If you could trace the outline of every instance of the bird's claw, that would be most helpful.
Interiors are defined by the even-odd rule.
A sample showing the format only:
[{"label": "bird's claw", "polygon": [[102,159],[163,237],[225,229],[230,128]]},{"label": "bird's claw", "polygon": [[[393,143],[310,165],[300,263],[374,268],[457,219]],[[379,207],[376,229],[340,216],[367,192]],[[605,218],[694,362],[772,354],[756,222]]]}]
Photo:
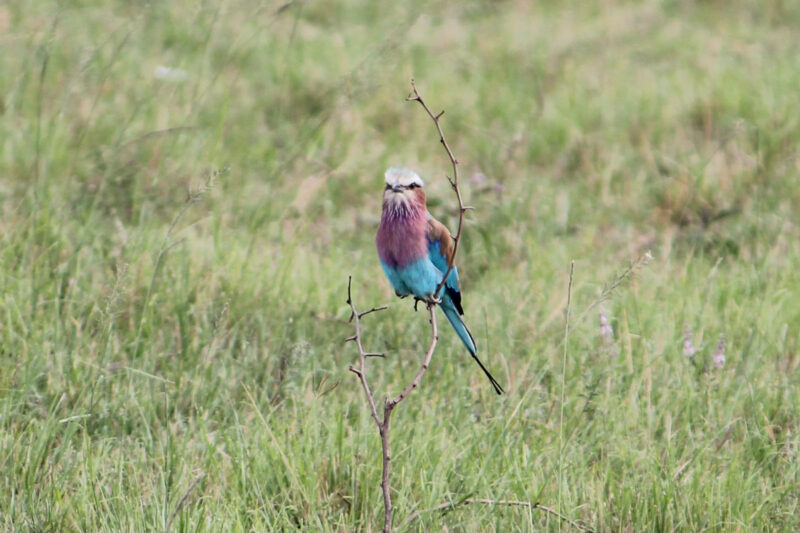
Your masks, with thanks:
[{"label": "bird's claw", "polygon": [[414,307],[415,313],[418,309],[417,307],[420,302],[425,303],[426,306],[429,307],[432,305],[436,305],[441,304],[442,300],[441,298],[434,297],[432,293],[425,298],[414,297],[415,302]]},{"label": "bird's claw", "polygon": [[441,304],[442,300],[440,297],[437,297],[433,295],[429,295],[425,300],[425,302],[429,305],[436,305]]}]

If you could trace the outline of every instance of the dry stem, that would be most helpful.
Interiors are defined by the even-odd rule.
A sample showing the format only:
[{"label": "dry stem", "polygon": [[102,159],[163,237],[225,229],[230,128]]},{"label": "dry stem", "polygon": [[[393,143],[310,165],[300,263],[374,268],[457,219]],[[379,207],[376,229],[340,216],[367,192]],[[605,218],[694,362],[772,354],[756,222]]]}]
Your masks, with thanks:
[{"label": "dry stem", "polygon": [[204,472],[199,475],[189,487],[186,491],[178,504],[176,508],[173,512],[168,521],[165,528],[165,532],[169,532],[171,528],[173,521],[180,511],[185,505],[189,498],[201,481],[205,478],[206,474]]},{"label": "dry stem", "polygon": [[[564,459],[563,455],[564,447],[564,412],[567,362],[571,304],[574,269],[574,259],[570,264],[569,281],[568,286],[566,310],[564,339],[562,365],[562,373],[561,394],[559,424],[559,486],[562,486],[563,480],[563,471]],[[559,507],[561,503],[561,490],[559,490]]]},{"label": "dry stem", "polygon": [[434,305],[428,304],[428,308],[432,330],[431,341],[425,356],[424,362],[412,381],[404,389],[398,396],[384,401],[383,418],[379,416],[375,401],[366,376],[366,361],[368,357],[383,354],[376,354],[365,351],[362,344],[361,329],[361,318],[370,313],[386,309],[385,306],[374,308],[364,312],[358,312],[351,295],[351,287],[352,277],[348,278],[348,295],[347,302],[352,311],[351,319],[355,324],[355,334],[345,341],[353,341],[357,346],[359,353],[359,368],[350,367],[350,371],[357,375],[361,383],[370,406],[371,414],[378,428],[381,438],[383,462],[383,468],[381,485],[384,499],[384,533],[388,533],[392,530],[393,508],[391,497],[390,477],[391,465],[391,451],[389,437],[390,418],[393,409],[417,387],[430,364],[438,339],[438,332],[434,309]]},{"label": "dry stem", "polygon": [[580,523],[565,516],[551,508],[544,506],[537,502],[533,504],[526,501],[504,500],[495,500],[480,498],[469,498],[456,502],[442,504],[434,508],[414,511],[407,519],[402,526],[407,525],[417,518],[423,513],[442,511],[446,512],[455,509],[460,505],[473,504],[499,505],[514,506],[523,506],[534,510],[538,509],[557,517],[569,525],[583,531],[590,533],[596,533],[592,529]]},{"label": "dry stem", "polygon": [[646,266],[653,258],[652,253],[647,251],[630,264],[628,267],[618,274],[608,283],[604,285],[599,297],[588,306],[577,318],[576,323],[580,321],[586,314],[598,305],[609,299],[617,289],[630,279],[635,277],[642,268]]}]

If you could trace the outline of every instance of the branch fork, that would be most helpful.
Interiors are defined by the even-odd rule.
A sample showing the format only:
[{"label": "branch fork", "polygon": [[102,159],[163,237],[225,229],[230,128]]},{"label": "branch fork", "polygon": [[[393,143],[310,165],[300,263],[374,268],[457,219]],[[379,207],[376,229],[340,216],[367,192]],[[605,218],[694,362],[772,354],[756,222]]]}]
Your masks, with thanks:
[{"label": "branch fork", "polygon": [[349,370],[358,377],[369,403],[371,415],[378,428],[381,438],[383,462],[382,487],[384,502],[384,532],[389,533],[392,527],[393,509],[390,484],[391,456],[390,442],[388,437],[389,433],[390,419],[393,409],[409,395],[413,390],[417,388],[429,366],[438,341],[438,332],[434,310],[434,304],[427,303],[432,331],[431,340],[422,365],[413,379],[400,394],[390,399],[385,399],[382,416],[379,415],[377,406],[366,375],[366,360],[371,357],[385,357],[384,353],[367,352],[363,347],[361,333],[361,320],[365,315],[386,309],[386,305],[363,312],[358,311],[352,298],[351,288],[352,282],[352,275],[348,280],[348,293],[347,302],[351,309],[351,319],[354,323],[355,329],[355,334],[344,341],[352,341],[356,344],[359,354],[359,367],[350,366]]}]

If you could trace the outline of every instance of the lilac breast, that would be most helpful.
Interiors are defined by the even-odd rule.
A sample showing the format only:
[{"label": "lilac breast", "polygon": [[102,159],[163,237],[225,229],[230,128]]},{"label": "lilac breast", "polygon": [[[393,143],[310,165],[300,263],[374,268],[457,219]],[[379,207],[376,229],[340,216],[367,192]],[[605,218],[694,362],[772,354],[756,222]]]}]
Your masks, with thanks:
[{"label": "lilac breast", "polygon": [[376,244],[381,262],[388,267],[403,267],[427,255],[426,222],[425,212],[417,210],[398,213],[392,213],[384,209],[376,239]]}]

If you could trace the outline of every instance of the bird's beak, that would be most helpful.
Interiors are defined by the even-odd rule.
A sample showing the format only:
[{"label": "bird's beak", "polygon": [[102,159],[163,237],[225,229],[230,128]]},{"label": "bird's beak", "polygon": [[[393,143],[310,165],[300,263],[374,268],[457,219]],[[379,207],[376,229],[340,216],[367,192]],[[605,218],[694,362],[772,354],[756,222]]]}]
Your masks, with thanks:
[{"label": "bird's beak", "polygon": [[399,185],[393,185],[392,187],[392,191],[397,193],[398,192],[402,192],[405,187],[401,185],[397,184]]}]

